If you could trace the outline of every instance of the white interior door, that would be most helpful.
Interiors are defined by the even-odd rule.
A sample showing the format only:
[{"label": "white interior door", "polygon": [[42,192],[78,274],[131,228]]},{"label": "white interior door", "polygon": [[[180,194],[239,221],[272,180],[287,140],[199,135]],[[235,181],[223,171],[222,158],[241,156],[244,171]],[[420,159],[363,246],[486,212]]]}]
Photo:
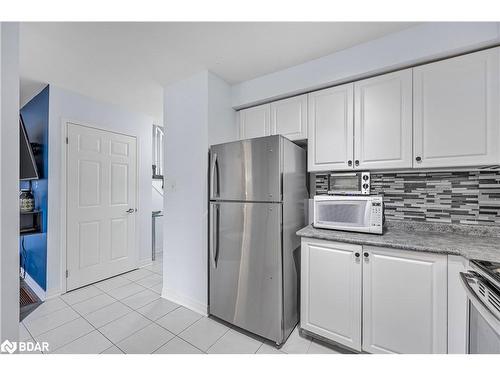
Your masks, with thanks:
[{"label": "white interior door", "polygon": [[136,244],[136,198],[137,181],[136,138],[80,125],[68,123],[67,134],[67,235],[66,239],[67,251],[67,290],[71,290],[136,268],[138,263],[138,250]]}]

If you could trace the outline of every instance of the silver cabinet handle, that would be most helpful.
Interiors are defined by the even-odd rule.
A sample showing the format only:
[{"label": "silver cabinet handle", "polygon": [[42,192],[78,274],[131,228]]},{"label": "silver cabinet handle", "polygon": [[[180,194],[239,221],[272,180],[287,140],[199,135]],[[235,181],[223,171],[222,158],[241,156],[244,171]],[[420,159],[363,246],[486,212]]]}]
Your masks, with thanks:
[{"label": "silver cabinet handle", "polygon": [[467,296],[471,302],[481,315],[488,323],[493,329],[496,333],[500,335],[500,319],[491,312],[489,307],[479,298],[477,294],[471,286],[471,283],[478,283],[479,281],[478,277],[470,273],[466,273],[460,272],[460,278],[465,290]]},{"label": "silver cabinet handle", "polygon": [[126,213],[130,213],[128,214],[135,212],[135,210],[131,208],[127,210]]}]

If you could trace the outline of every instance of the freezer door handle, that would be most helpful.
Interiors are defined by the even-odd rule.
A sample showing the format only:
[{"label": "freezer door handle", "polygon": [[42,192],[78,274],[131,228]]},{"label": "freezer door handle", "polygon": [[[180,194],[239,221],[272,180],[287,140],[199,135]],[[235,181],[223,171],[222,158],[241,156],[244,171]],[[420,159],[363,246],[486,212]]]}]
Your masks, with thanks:
[{"label": "freezer door handle", "polygon": [[210,220],[210,253],[211,263],[213,268],[217,268],[217,264],[219,248],[219,205],[216,203],[212,203],[211,215]]},{"label": "freezer door handle", "polygon": [[214,153],[212,158],[210,172],[210,197],[213,198],[219,197],[219,170],[218,166],[217,153]]}]

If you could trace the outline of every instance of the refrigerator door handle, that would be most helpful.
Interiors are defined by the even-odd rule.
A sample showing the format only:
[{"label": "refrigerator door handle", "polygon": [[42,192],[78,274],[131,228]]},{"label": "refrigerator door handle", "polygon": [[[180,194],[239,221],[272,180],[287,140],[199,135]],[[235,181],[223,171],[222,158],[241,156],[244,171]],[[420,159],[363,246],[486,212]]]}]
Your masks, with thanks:
[{"label": "refrigerator door handle", "polygon": [[215,204],[216,210],[216,218],[215,225],[216,223],[215,238],[215,245],[216,243],[215,250],[215,259],[214,257],[215,264],[215,268],[217,268],[217,266],[219,255],[219,234],[220,214],[220,209],[218,203],[216,206]]},{"label": "refrigerator door handle", "polygon": [[219,233],[218,235],[219,227],[219,209],[218,204],[212,202],[212,207],[210,221],[211,219],[210,234],[210,253],[211,263],[213,268],[217,268],[218,249],[219,245]]},{"label": "refrigerator door handle", "polygon": [[[211,198],[215,198],[219,196],[219,173],[218,168],[217,153],[214,153],[213,155],[211,168],[210,169],[210,196]],[[216,180],[215,179],[215,173],[217,173],[217,188],[216,190],[214,189]]]}]

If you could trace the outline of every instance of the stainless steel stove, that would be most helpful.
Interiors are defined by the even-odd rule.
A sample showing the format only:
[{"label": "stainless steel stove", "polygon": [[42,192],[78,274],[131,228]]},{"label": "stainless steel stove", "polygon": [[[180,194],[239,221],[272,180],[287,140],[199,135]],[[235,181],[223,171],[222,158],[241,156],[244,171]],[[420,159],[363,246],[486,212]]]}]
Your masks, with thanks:
[{"label": "stainless steel stove", "polygon": [[469,353],[474,354],[500,354],[500,263],[476,260],[470,260],[469,272],[461,273],[461,277],[465,291],[470,302],[469,307]]},{"label": "stainless steel stove", "polygon": [[473,260],[472,263],[486,273],[486,274],[496,286],[499,290],[500,288],[500,263],[494,262],[485,261]]}]

